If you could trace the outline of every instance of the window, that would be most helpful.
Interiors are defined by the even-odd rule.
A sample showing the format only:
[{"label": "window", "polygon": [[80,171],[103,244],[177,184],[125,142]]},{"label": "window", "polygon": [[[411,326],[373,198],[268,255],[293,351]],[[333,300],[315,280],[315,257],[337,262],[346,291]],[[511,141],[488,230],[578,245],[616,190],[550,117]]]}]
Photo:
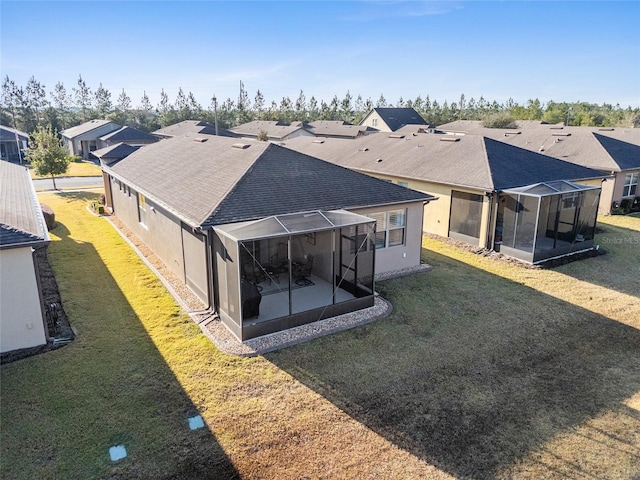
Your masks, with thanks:
[{"label": "window", "polygon": [[378,212],[367,215],[376,220],[377,225],[376,229],[375,244],[377,249],[400,245],[404,245],[405,241],[406,217],[406,209],[402,209],[385,212]]},{"label": "window", "polygon": [[637,173],[626,174],[623,190],[622,196],[627,197],[636,195],[639,178],[639,174]]},{"label": "window", "polygon": [[140,193],[137,194],[138,206],[138,213],[139,221],[142,225],[146,225],[146,218],[147,208],[146,199],[144,195]]},{"label": "window", "polygon": [[377,127],[378,125],[378,120],[377,118],[373,118],[372,121],[372,127]]},{"label": "window", "polygon": [[449,228],[449,236],[457,240],[475,243],[472,239],[479,239],[480,235],[481,221],[481,216],[483,204],[483,195],[457,191],[452,191],[451,198],[450,223]]},{"label": "window", "polygon": [[398,185],[403,187],[408,188],[408,182],[404,181],[398,181]]}]

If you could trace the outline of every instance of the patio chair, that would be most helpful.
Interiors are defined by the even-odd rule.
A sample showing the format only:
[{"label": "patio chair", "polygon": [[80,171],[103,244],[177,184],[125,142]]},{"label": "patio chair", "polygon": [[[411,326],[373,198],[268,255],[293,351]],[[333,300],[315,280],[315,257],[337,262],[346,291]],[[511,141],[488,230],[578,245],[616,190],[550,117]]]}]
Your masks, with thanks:
[{"label": "patio chair", "polygon": [[294,263],[292,272],[295,279],[296,285],[301,286],[313,285],[313,282],[309,278],[311,275],[313,264],[314,256],[309,254],[305,256],[303,260]]},{"label": "patio chair", "polygon": [[242,265],[242,278],[251,283],[257,285],[267,279],[266,272],[257,264],[253,261],[248,261]]}]

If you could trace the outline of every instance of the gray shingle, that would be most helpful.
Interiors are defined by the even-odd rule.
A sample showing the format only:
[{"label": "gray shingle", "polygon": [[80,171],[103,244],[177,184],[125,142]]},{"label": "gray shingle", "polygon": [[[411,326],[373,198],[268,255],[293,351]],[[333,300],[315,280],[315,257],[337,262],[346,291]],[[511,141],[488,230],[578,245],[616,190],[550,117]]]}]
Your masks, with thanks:
[{"label": "gray shingle", "polygon": [[238,148],[238,139],[201,135],[205,141],[197,141],[198,136],[170,138],[142,148],[105,170],[143,193],[152,201],[162,205],[193,226],[206,226],[257,219],[272,215],[314,210],[326,210],[428,200],[433,197],[367,176],[273,144],[255,141],[245,141],[246,148]]},{"label": "gray shingle", "polygon": [[5,161],[0,161],[0,248],[7,248],[18,244],[41,243],[49,241],[49,237],[37,197],[26,167],[9,163]]},{"label": "gray shingle", "polygon": [[359,171],[382,176],[391,176],[428,182],[467,187],[491,191],[495,189],[511,188],[551,180],[573,180],[602,177],[600,172],[476,135],[455,136],[417,133],[397,138],[385,133],[378,133],[351,140],[327,139],[321,144],[305,138],[296,138],[286,142],[286,147]]}]

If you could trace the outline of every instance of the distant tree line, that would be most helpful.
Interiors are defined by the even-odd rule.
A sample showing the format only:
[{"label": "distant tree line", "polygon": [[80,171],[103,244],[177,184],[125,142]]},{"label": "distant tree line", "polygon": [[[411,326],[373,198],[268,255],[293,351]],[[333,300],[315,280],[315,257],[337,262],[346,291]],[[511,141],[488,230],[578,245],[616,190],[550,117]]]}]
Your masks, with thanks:
[{"label": "distant tree line", "polygon": [[375,101],[358,95],[354,97],[348,90],[342,99],[336,95],[327,102],[312,96],[308,99],[302,89],[295,101],[288,97],[267,104],[263,94],[259,89],[251,100],[241,81],[237,101],[229,98],[219,103],[215,96],[205,108],[198,102],[192,92],[180,88],[173,103],[163,88],[159,103],[154,106],[145,91],[135,106],[130,96],[123,90],[114,94],[100,83],[96,89],[90,88],[80,74],[75,85],[69,90],[62,82],[58,82],[49,90],[32,76],[26,85],[18,85],[6,75],[3,81],[0,108],[0,123],[32,134],[38,126],[49,126],[56,132],[92,119],[107,119],[146,131],[151,131],[185,120],[201,120],[214,123],[216,116],[219,126],[227,128],[254,120],[273,120],[288,123],[293,121],[338,120],[358,124],[373,107],[413,107],[431,125],[439,125],[457,120],[483,120],[487,126],[508,127],[518,120],[539,120],[551,123],[564,123],[569,125],[615,127],[640,127],[640,108],[623,107],[605,103],[600,105],[583,102],[542,102],[538,99],[529,99],[524,106],[511,99],[504,103],[488,100],[483,97],[467,99],[463,93],[457,101],[440,103],[428,95],[406,100],[402,97],[395,103],[389,101],[382,95]]}]

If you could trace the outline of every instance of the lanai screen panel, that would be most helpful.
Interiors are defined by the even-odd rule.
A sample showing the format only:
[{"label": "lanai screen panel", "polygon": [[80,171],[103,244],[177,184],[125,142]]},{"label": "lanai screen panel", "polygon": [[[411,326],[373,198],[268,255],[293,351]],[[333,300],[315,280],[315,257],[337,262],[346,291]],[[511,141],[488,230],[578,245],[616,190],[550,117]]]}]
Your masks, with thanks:
[{"label": "lanai screen panel", "polygon": [[[230,255],[220,252],[217,265],[220,296],[220,308],[228,319],[242,326],[238,336],[243,339],[318,320],[335,310],[337,305],[346,305],[364,297],[372,298],[375,249],[375,219],[340,210],[331,212],[318,211],[276,216],[256,221],[218,226],[214,229],[226,251],[235,251]],[[234,287],[225,283],[230,281],[234,282]]]},{"label": "lanai screen panel", "polygon": [[566,181],[557,181],[544,183],[503,191],[498,213],[499,223],[498,229],[502,230],[502,251],[507,254],[533,263],[557,256],[564,255],[591,247],[593,242],[600,188]]}]

